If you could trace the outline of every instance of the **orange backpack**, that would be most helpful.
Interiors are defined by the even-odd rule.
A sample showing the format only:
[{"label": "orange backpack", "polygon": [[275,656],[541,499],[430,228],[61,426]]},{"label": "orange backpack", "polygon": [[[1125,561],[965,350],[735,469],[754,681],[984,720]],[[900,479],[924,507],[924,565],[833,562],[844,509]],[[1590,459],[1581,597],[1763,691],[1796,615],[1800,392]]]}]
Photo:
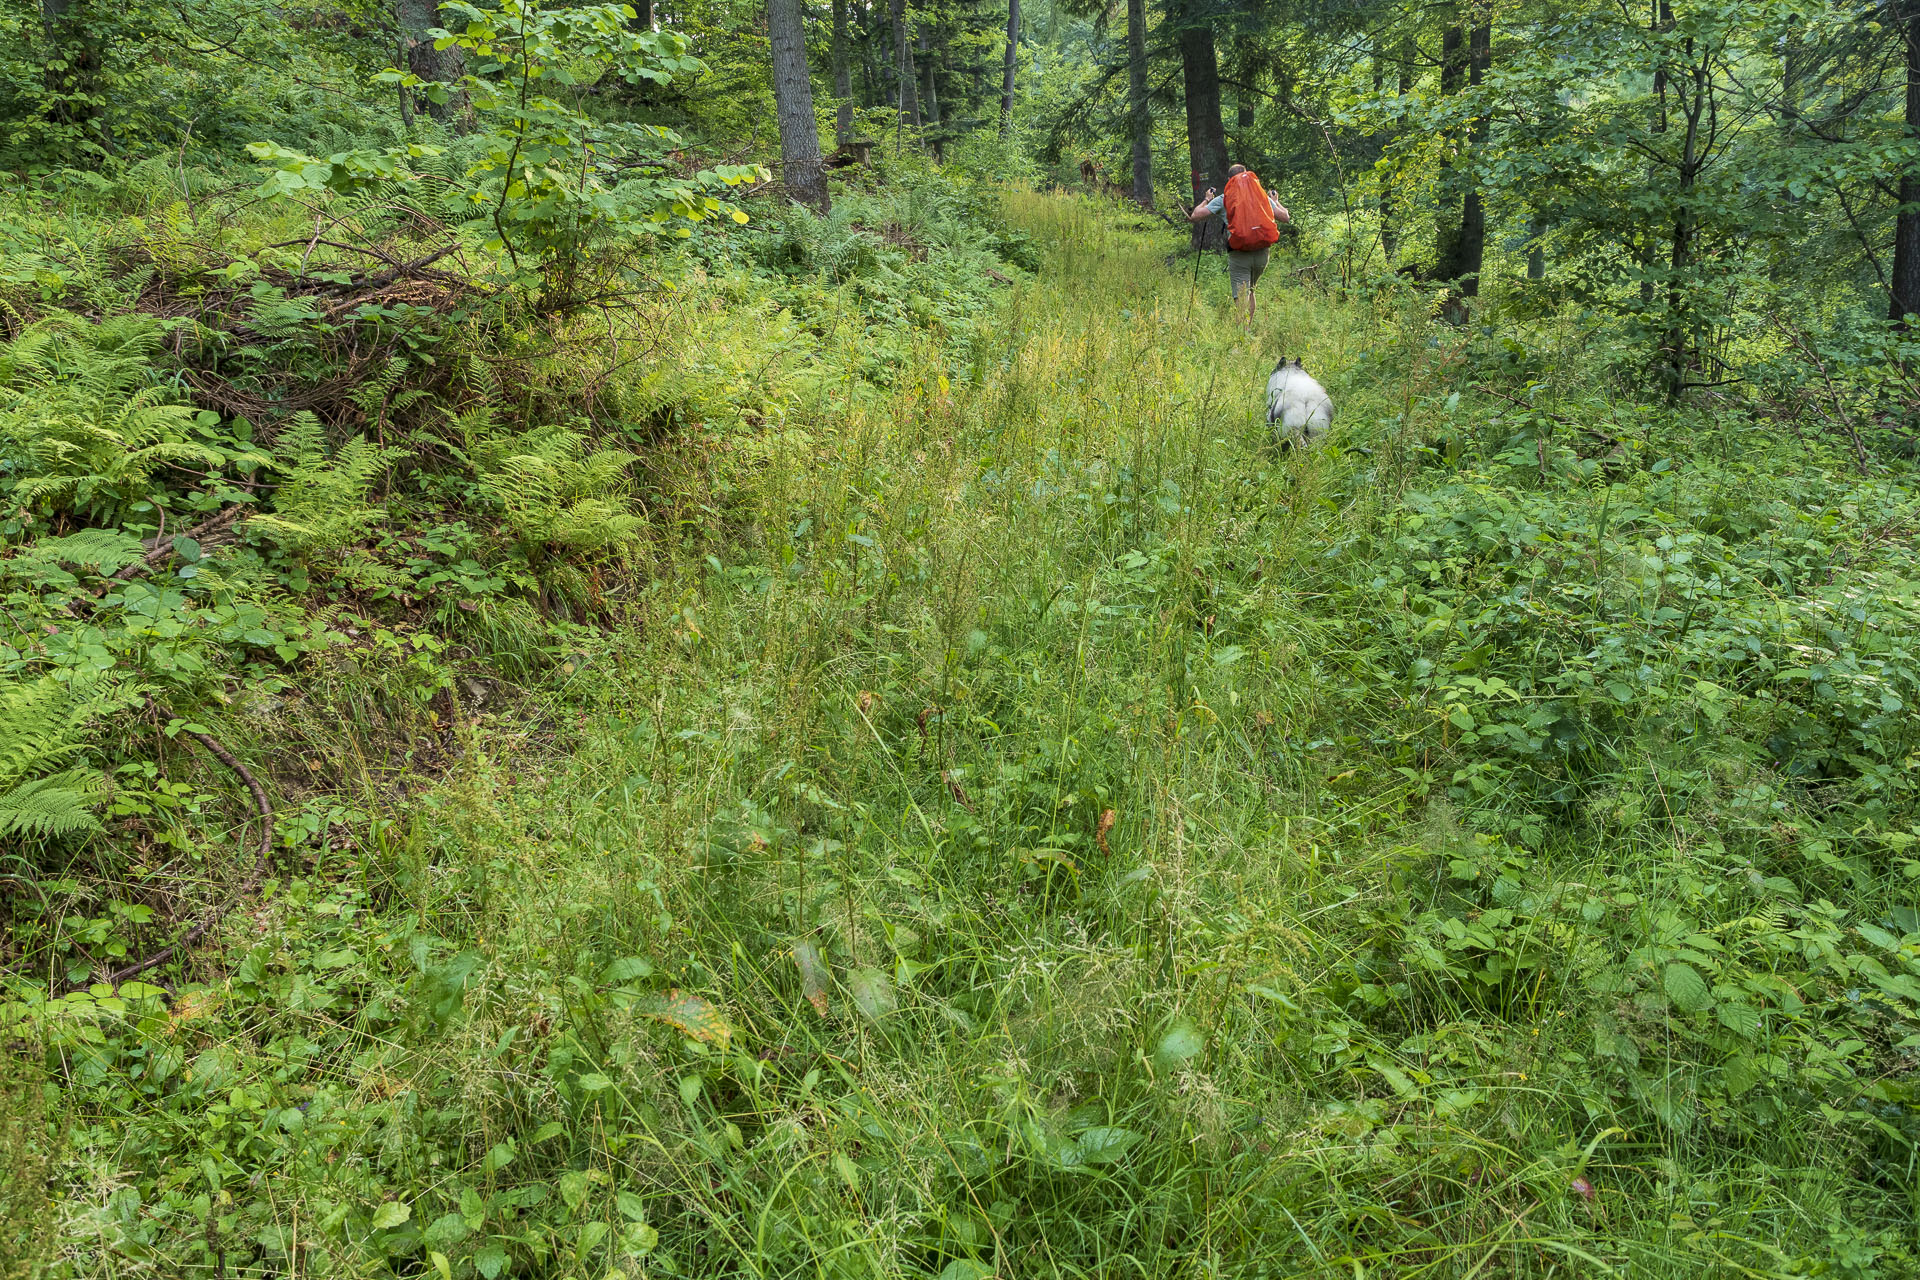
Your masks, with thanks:
[{"label": "orange backpack", "polygon": [[1238,251],[1260,250],[1276,244],[1280,236],[1269,198],[1253,172],[1247,171],[1230,178],[1225,188],[1223,205],[1229,228],[1229,248]]}]

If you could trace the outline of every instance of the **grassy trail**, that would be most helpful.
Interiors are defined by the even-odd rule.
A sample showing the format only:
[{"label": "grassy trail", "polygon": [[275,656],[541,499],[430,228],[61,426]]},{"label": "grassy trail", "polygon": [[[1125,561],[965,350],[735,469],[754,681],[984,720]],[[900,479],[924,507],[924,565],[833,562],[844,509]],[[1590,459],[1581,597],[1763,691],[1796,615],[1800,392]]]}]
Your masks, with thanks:
[{"label": "grassy trail", "polygon": [[[1417,908],[1447,905],[1447,868],[1493,888],[1460,919],[1487,928],[1532,859],[1464,829],[1389,749],[1413,741],[1440,758],[1462,732],[1363,675],[1353,545],[1391,524],[1409,468],[1394,416],[1449,393],[1447,356],[1420,325],[1287,288],[1277,261],[1253,337],[1226,319],[1223,278],[1170,274],[1157,245],[1079,203],[1013,196],[1018,221],[1045,239],[1047,268],[959,353],[928,338],[924,362],[881,401],[830,384],[660,550],[652,616],[581,659],[571,702],[546,708],[567,751],[498,728],[471,733],[466,762],[363,853],[287,885],[254,916],[218,1005],[180,1015],[173,1067],[216,1110],[211,1133],[186,1135],[139,1101],[75,1143],[84,1186],[62,1238],[77,1273],[137,1275],[115,1260],[251,1254],[254,1274],[492,1276],[988,1277],[1777,1275],[1830,1246],[1842,1212],[1903,1213],[1901,1193],[1849,1182],[1861,1153],[1839,1126],[1792,1116],[1729,1140],[1702,1092],[1679,1113],[1680,1074],[1700,1071],[1671,1021],[1638,1052],[1670,1102],[1616,1080],[1593,1046],[1626,999],[1588,989],[1575,962],[1601,944],[1553,923],[1513,925],[1509,977],[1408,981],[1394,958]],[[1682,900],[1697,856],[1630,835],[1544,854],[1554,885],[1613,885],[1620,903]],[[1340,402],[1334,448],[1310,458],[1274,454],[1257,419],[1265,375],[1280,354],[1301,355]],[[141,1162],[166,1171],[143,1201],[118,1179]],[[1619,905],[1622,936],[1647,932]]]}]

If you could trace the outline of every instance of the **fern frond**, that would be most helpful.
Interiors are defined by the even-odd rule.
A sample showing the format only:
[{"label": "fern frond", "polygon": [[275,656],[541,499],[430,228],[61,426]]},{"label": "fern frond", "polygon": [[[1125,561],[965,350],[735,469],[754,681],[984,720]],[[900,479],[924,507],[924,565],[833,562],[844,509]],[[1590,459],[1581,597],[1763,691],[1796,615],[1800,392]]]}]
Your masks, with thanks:
[{"label": "fern frond", "polygon": [[69,770],[62,773],[32,780],[0,793],[0,837],[21,836],[48,838],[98,830],[100,825],[89,809],[105,794],[104,778],[97,773],[84,770]]},{"label": "fern frond", "polygon": [[110,574],[140,558],[145,548],[139,539],[120,530],[86,529],[64,537],[42,539],[22,548],[10,559],[0,563],[0,571],[16,574],[30,573],[35,570],[58,565],[74,565],[98,572]]},{"label": "fern frond", "polygon": [[83,731],[88,722],[108,707],[108,691],[96,680],[60,681],[49,675],[32,680],[0,682],[0,789],[8,788],[60,767],[86,747]]},{"label": "fern frond", "polygon": [[278,447],[286,477],[275,490],[273,511],[252,517],[248,526],[268,535],[284,549],[298,556],[328,556],[349,546],[385,517],[385,510],[365,501],[372,483],[385,468],[408,454],[405,449],[379,446],[361,436],[349,440],[330,458],[325,453],[324,430],[312,413],[302,413],[282,433]]}]

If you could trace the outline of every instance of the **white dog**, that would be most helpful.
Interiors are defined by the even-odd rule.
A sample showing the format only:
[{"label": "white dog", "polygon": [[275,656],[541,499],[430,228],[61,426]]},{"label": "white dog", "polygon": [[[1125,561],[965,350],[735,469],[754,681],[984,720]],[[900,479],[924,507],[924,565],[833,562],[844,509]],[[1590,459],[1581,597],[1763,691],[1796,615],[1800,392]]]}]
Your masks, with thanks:
[{"label": "white dog", "polygon": [[1293,445],[1310,446],[1320,442],[1328,432],[1334,415],[1334,406],[1326,390],[1302,368],[1300,359],[1281,360],[1272,373],[1268,385],[1268,420],[1283,448]]}]

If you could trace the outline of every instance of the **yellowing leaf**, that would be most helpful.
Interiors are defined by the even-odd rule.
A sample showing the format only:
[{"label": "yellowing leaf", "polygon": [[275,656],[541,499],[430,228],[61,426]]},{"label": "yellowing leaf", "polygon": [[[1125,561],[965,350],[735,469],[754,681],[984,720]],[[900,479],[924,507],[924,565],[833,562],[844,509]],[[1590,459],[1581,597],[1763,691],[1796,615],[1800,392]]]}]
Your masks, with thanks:
[{"label": "yellowing leaf", "polygon": [[655,996],[638,1004],[635,1010],[644,1016],[666,1024],[695,1040],[725,1048],[729,1043],[733,1031],[722,1014],[713,1004],[699,997],[682,993],[677,987],[664,996]]},{"label": "yellowing leaf", "polygon": [[819,1015],[824,1017],[828,1012],[828,999],[827,994],[828,972],[816,944],[804,940],[795,944],[793,954],[800,973],[803,994]]}]

